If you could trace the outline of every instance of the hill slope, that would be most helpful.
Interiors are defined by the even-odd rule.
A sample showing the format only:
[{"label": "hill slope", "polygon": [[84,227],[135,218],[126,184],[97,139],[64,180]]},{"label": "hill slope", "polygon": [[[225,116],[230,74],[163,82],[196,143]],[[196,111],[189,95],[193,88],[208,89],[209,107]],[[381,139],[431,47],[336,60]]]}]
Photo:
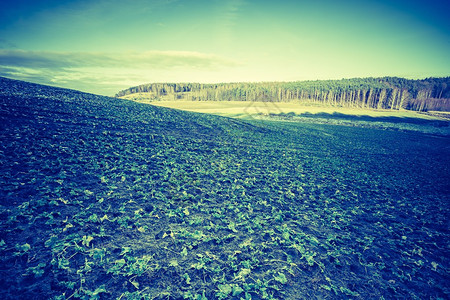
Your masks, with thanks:
[{"label": "hill slope", "polygon": [[155,83],[139,85],[119,92],[116,96],[136,100],[182,100],[205,101],[253,101],[280,102],[299,101],[303,103],[310,103],[359,108],[384,109],[406,109],[418,111],[450,111],[450,77],[442,78],[430,78],[422,80],[411,80],[393,77],[384,77],[382,78],[359,78],[336,80],[329,80],[286,82],[237,83],[202,84],[196,83]]},{"label": "hill slope", "polygon": [[4,79],[0,79],[0,298],[61,299],[225,299],[388,298],[449,298],[449,171],[450,143],[448,138],[418,134],[319,124],[259,121],[247,122],[214,116],[184,112],[105,97]]}]

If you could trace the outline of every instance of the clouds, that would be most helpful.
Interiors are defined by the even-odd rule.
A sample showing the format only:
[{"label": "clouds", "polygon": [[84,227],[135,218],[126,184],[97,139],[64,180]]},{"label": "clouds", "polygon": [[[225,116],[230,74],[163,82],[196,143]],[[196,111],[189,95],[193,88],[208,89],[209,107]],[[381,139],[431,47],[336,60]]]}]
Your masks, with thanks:
[{"label": "clouds", "polygon": [[0,50],[0,65],[11,67],[42,68],[52,69],[65,68],[109,68],[164,69],[182,67],[205,69],[214,69],[226,66],[235,66],[237,62],[216,55],[185,51],[158,51],[136,52],[109,53],[105,52],[62,52],[40,51],[8,50]]},{"label": "clouds", "polygon": [[123,83],[133,84],[145,82],[150,79],[146,74],[157,73],[162,74],[166,72],[185,73],[189,71],[202,72],[211,72],[223,70],[224,68],[235,67],[239,65],[236,61],[215,55],[197,52],[181,51],[157,51],[135,52],[63,52],[41,51],[7,50],[0,50],[0,76],[33,81],[40,83],[58,85],[72,88],[83,87],[87,90],[102,93],[107,91],[101,86],[109,84],[107,93],[113,93],[124,87]]}]

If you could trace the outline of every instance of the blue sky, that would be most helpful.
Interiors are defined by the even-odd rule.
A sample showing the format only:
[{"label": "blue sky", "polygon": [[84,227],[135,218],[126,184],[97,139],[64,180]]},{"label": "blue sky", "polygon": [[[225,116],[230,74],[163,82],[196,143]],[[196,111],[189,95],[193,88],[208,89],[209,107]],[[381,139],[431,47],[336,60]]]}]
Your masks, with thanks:
[{"label": "blue sky", "polygon": [[0,76],[71,88],[108,95],[133,85],[151,82],[225,82],[248,81],[282,81],[328,79],[377,76],[398,76],[410,78],[423,78],[433,76],[450,76],[450,0],[409,1],[399,0],[385,1],[319,0],[313,1],[201,0],[113,0],[39,1],[17,0],[4,2],[0,11]]}]

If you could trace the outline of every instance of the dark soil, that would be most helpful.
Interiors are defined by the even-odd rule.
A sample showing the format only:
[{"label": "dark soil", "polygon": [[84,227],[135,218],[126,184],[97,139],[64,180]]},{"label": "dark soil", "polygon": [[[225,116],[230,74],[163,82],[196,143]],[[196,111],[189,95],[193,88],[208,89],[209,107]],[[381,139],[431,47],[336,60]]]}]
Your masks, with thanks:
[{"label": "dark soil", "polygon": [[0,299],[327,299],[446,299],[450,297],[449,258],[450,138],[419,133],[303,122],[266,121],[243,121],[215,116],[184,112],[121,100],[0,78]]}]

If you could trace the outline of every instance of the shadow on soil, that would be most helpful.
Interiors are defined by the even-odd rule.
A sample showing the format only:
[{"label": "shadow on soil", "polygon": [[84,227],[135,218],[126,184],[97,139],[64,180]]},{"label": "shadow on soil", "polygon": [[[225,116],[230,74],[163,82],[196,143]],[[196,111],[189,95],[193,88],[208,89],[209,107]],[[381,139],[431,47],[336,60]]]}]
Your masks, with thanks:
[{"label": "shadow on soil", "polygon": [[293,111],[288,113],[284,113],[276,114],[276,116],[288,118],[299,117],[303,117],[315,119],[331,119],[342,120],[355,121],[378,122],[401,123],[405,123],[421,125],[427,125],[437,127],[449,127],[449,122],[442,120],[430,120],[418,118],[404,117],[375,117],[364,115],[359,116],[346,114],[335,112],[331,114],[329,113],[310,113],[308,112],[300,114],[295,114]]}]

